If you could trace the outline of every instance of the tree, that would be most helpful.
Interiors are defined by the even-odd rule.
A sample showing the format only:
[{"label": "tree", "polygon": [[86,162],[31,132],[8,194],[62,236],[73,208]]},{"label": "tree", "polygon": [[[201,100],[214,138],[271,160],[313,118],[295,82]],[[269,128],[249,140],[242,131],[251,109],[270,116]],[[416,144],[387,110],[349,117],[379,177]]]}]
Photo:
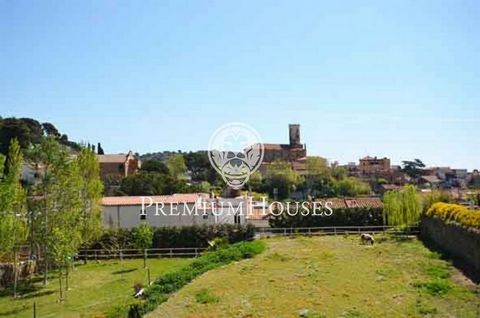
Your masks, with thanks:
[{"label": "tree", "polygon": [[402,166],[403,164],[402,171],[405,173],[414,180],[416,180],[420,177],[421,177],[423,173],[423,169],[425,168],[425,164],[419,159],[415,159],[412,161],[402,161]]},{"label": "tree", "polygon": [[332,169],[328,165],[327,159],[320,157],[307,157],[306,162],[306,175],[305,179],[307,191],[310,193],[315,191],[317,192],[324,193],[324,187],[329,185],[331,183],[332,173]]},{"label": "tree", "polygon": [[193,181],[207,181],[211,184],[218,184],[218,182],[222,182],[219,175],[212,166],[208,157],[208,153],[205,151],[197,151],[183,154],[187,168],[190,173],[191,177]]},{"label": "tree", "polygon": [[25,220],[22,216],[25,211],[25,205],[26,195],[20,183],[22,159],[22,154],[18,140],[14,138],[10,143],[6,165],[6,172],[3,168],[5,160],[5,156],[0,156],[0,162],[1,166],[0,173],[2,177],[0,184],[0,256],[5,255],[13,255],[14,271],[14,296],[16,298],[18,273],[17,267],[18,261],[18,248],[26,239],[26,224]]},{"label": "tree", "polygon": [[164,174],[168,174],[169,173],[169,169],[162,161],[158,160],[146,160],[142,162],[142,165],[141,170],[143,171],[152,172],[156,172]]},{"label": "tree", "polygon": [[421,205],[416,189],[413,185],[408,185],[399,190],[386,192],[383,199],[384,201],[384,219],[387,224],[395,226],[410,226],[416,224],[419,220],[421,209]]},{"label": "tree", "polygon": [[333,184],[334,184],[334,188],[336,195],[343,196],[356,196],[364,194],[369,194],[371,191],[369,184],[362,181],[357,178],[353,177],[347,177],[340,180],[335,180]]},{"label": "tree", "polygon": [[39,223],[35,228],[34,239],[42,252],[44,261],[44,284],[48,284],[48,269],[52,262],[61,266],[66,266],[66,258],[73,256],[72,250],[78,249],[81,243],[81,227],[77,226],[81,223],[81,178],[80,169],[76,161],[72,160],[66,148],[58,143],[54,137],[44,137],[40,143],[34,147],[31,153],[31,157],[35,165],[42,168],[40,175],[40,183],[34,187],[33,194],[39,199],[31,204],[32,216],[32,222]]},{"label": "tree", "polygon": [[104,155],[104,151],[102,147],[101,146],[100,142],[98,142],[97,147],[97,154],[102,155]]},{"label": "tree", "polygon": [[102,196],[103,186],[100,177],[100,170],[97,158],[94,152],[87,148],[83,148],[77,157],[76,162],[80,176],[81,216],[80,222],[81,230],[81,237],[82,245],[88,246],[100,236],[102,231],[101,216],[101,208],[100,201]]},{"label": "tree", "polygon": [[252,191],[260,192],[264,190],[264,186],[263,182],[264,180],[262,174],[258,171],[256,171],[250,175],[247,185],[249,190]]},{"label": "tree", "polygon": [[292,167],[290,163],[283,161],[278,160],[273,162],[269,165],[267,169],[266,182],[270,192],[273,196],[278,195],[278,199],[284,199],[288,197],[292,191],[295,191],[297,186],[302,182],[302,178]]},{"label": "tree", "polygon": [[146,223],[142,223],[134,230],[133,235],[134,246],[139,249],[142,249],[144,252],[144,268],[148,267],[147,266],[146,264],[147,258],[147,252],[146,250],[151,246],[153,238],[153,231],[151,227],[147,224]]},{"label": "tree", "polygon": [[165,174],[154,172],[149,172],[141,171],[133,175],[128,176],[121,181],[120,192],[126,195],[154,195],[171,194],[177,192],[181,187],[182,182],[174,179],[170,174]]},{"label": "tree", "polygon": [[19,119],[13,118],[5,118],[0,121],[0,153],[7,155],[12,138],[13,139],[17,139],[21,149],[26,149],[31,143],[31,133],[27,124]]},{"label": "tree", "polygon": [[184,179],[186,176],[187,168],[184,157],[180,154],[175,154],[171,156],[170,156],[167,161],[167,166],[170,172],[175,179]]},{"label": "tree", "polygon": [[52,136],[56,138],[60,137],[60,135],[61,135],[57,129],[53,124],[46,122],[47,123],[42,123],[43,130],[46,136]]}]

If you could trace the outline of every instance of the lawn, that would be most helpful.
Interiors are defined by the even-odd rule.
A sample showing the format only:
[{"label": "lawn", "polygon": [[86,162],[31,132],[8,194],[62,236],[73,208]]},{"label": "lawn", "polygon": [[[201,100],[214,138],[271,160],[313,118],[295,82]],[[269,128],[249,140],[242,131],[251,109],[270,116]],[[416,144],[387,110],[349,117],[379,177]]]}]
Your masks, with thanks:
[{"label": "lawn", "polygon": [[194,318],[237,317],[387,317],[480,317],[480,300],[477,288],[448,263],[426,248],[416,239],[401,241],[387,239],[373,246],[360,245],[356,237],[327,237],[267,238],[268,250],[257,257],[232,264],[206,273],[182,289],[154,311],[148,317]]},{"label": "lawn", "polygon": [[[77,265],[75,271],[71,273],[69,290],[66,294],[66,300],[60,304],[58,289],[58,277],[55,273],[51,276],[49,286],[43,287],[41,283],[41,278],[34,278],[34,284],[20,298],[14,299],[3,291],[0,297],[0,317],[33,317],[33,302],[36,301],[37,307],[37,317],[102,317],[104,312],[113,306],[132,299],[133,287],[136,282],[147,284],[147,273],[143,266],[143,259],[134,260],[91,262],[86,265]],[[152,280],[161,274],[188,264],[190,259],[171,258],[173,259],[149,259],[148,263]]]}]

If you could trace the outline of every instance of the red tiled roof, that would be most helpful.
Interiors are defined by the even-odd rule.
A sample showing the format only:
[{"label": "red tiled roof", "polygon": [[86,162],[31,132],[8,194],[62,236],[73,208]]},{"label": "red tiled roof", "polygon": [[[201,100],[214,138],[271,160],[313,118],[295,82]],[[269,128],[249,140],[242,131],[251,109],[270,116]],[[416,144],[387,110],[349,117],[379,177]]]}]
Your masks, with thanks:
[{"label": "red tiled roof", "polygon": [[333,198],[317,199],[320,201],[325,202],[329,201],[332,202],[331,206],[333,209],[346,208],[383,208],[383,204],[379,197],[357,197],[355,198]]},{"label": "red tiled roof", "polygon": [[128,154],[109,154],[107,155],[97,155],[97,156],[99,163],[125,163],[127,159]]},{"label": "red tiled roof", "polygon": [[[147,198],[147,197],[152,199],[154,203],[157,202],[162,202],[166,204],[173,203],[195,203],[198,199],[208,197],[208,194],[204,193],[190,193],[186,194],[178,194],[155,196],[128,196],[106,197],[102,197],[102,206],[114,206],[121,205],[119,206],[130,205],[142,205],[142,198]],[[147,199],[144,200],[147,205],[150,201]]]}]

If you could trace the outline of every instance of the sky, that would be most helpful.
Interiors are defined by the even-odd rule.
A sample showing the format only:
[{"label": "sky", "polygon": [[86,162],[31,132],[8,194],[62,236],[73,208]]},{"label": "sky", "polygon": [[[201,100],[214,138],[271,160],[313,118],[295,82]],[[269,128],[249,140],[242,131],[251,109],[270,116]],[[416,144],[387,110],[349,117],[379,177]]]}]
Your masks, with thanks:
[{"label": "sky", "polygon": [[265,143],[288,143],[288,123],[301,124],[301,141],[306,143],[308,155],[317,155],[342,163],[353,162],[367,155],[391,158],[394,164],[420,157],[428,166],[448,166],[471,169],[480,168],[480,2],[456,0],[448,1],[271,1],[209,0],[181,1],[22,1],[0,0],[0,116],[31,117],[43,122],[51,122],[71,140],[101,144],[106,153],[206,149],[211,135],[220,126],[229,122],[241,122],[256,128]]}]

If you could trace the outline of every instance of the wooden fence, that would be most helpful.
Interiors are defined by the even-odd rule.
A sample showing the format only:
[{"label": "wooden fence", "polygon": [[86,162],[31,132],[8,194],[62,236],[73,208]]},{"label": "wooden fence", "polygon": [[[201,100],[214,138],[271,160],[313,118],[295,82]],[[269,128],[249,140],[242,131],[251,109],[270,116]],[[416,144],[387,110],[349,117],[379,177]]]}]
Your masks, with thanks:
[{"label": "wooden fence", "polygon": [[148,258],[194,257],[198,256],[207,248],[201,247],[191,247],[187,248],[160,248],[138,249],[81,249],[74,258],[82,260],[84,259],[91,260],[112,259],[117,258],[117,259],[142,258],[146,256]]},{"label": "wooden fence", "polygon": [[255,229],[255,237],[276,236],[305,235],[347,235],[365,233],[372,233],[370,234],[386,232],[401,235],[415,235],[419,233],[418,225],[400,229],[392,226],[339,226],[317,227],[300,227],[282,228],[260,227]]}]

